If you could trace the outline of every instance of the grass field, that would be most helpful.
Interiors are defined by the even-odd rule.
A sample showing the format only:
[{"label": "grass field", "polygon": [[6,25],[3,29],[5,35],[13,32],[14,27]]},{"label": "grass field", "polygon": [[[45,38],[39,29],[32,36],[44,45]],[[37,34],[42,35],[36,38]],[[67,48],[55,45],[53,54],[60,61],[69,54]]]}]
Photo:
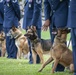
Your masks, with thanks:
[{"label": "grass field", "polygon": [[[4,58],[0,58],[0,75],[73,75],[73,73],[69,73],[69,72],[70,71],[66,70],[63,72],[57,72],[53,74],[51,72],[52,65],[50,64],[46,66],[42,72],[38,72],[39,67],[40,69],[41,64],[30,64],[28,63],[28,59],[10,59]],[[44,55],[44,57],[49,57],[46,55]]]},{"label": "grass field", "polygon": [[[70,71],[66,70],[63,72],[57,72],[53,74],[51,74],[51,72],[52,64],[47,65],[45,69],[41,72],[39,74],[38,69],[40,68],[41,64],[30,64],[28,63],[28,59],[7,59],[6,57],[2,58],[1,56],[0,61],[0,75],[73,75],[73,73],[69,73],[69,72]],[[49,31],[45,32],[42,32],[42,38],[45,39],[49,39],[50,37]],[[49,56],[50,55],[44,55],[44,59],[46,60]],[[69,34],[67,39],[69,40],[70,36],[70,34]],[[23,32],[24,32],[24,31],[23,30]]]}]

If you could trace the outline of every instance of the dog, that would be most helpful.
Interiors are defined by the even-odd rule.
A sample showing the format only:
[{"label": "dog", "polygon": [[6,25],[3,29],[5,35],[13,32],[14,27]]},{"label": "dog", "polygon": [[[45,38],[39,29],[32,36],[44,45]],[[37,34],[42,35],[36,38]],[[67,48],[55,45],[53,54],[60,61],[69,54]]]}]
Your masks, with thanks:
[{"label": "dog", "polygon": [[4,57],[6,52],[6,42],[5,35],[4,31],[1,31],[0,36],[0,47],[1,53],[1,57]]},{"label": "dog", "polygon": [[38,72],[41,72],[45,66],[54,60],[54,66],[52,68],[52,73],[54,73],[56,68],[58,64],[59,63],[63,65],[65,67],[69,67],[71,72],[75,71],[74,70],[73,58],[72,51],[67,47],[65,43],[60,37],[56,35],[55,40],[54,38],[54,43],[51,48],[50,51],[50,56],[47,61],[43,64],[42,65],[40,69],[39,68]]},{"label": "dog", "polygon": [[29,50],[28,41],[26,37],[22,34],[21,29],[14,27],[13,26],[11,30],[10,30],[8,34],[10,35],[8,36],[12,36],[10,37],[15,39],[15,45],[16,45],[18,49],[17,58],[21,59],[22,52],[24,56],[26,54],[30,51]]},{"label": "dog", "polygon": [[33,63],[36,64],[36,55],[38,54],[40,58],[42,64],[43,63],[44,63],[43,53],[49,53],[50,49],[52,45],[50,38],[49,40],[39,39],[37,34],[35,26],[31,26],[30,28],[29,26],[25,35],[31,42],[32,44],[32,53],[33,59]]}]

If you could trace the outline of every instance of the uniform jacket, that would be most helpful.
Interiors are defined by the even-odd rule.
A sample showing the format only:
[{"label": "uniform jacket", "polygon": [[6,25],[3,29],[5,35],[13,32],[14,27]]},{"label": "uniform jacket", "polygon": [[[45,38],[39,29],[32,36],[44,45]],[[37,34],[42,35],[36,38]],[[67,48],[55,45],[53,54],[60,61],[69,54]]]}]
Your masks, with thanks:
[{"label": "uniform jacket", "polygon": [[3,0],[0,0],[0,24],[3,24],[4,16],[4,9]]},{"label": "uniform jacket", "polygon": [[33,25],[37,27],[37,28],[41,28],[42,23],[41,18],[41,12],[42,0],[27,0],[26,4],[24,8],[24,13],[23,26],[24,29],[27,29],[27,27]]},{"label": "uniform jacket", "polygon": [[62,28],[66,27],[67,23],[68,7],[68,2],[70,1],[66,0],[44,0],[44,10],[45,16],[45,20],[50,19],[51,21],[52,27],[54,25],[58,28]]},{"label": "uniform jacket", "polygon": [[18,2],[18,0],[4,0],[4,22],[3,26],[8,28],[14,26],[18,26],[18,20],[19,22],[21,17],[20,12],[20,8]]},{"label": "uniform jacket", "polygon": [[68,21],[68,27],[72,28],[76,28],[76,0],[70,0],[69,8],[69,12]]}]

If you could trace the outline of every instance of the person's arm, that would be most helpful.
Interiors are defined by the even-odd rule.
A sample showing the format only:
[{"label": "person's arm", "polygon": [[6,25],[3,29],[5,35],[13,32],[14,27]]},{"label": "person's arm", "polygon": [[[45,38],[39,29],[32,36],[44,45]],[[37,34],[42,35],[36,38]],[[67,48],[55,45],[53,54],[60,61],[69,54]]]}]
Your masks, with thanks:
[{"label": "person's arm", "polygon": [[21,18],[20,6],[19,8],[18,0],[12,0],[13,10],[14,8],[15,13],[18,18],[19,22]]},{"label": "person's arm", "polygon": [[44,31],[47,30],[50,25],[50,23],[52,15],[51,11],[51,7],[48,1],[49,0],[44,0],[44,11],[45,21],[43,26],[42,27],[42,28]]},{"label": "person's arm", "polygon": [[45,20],[52,18],[51,17],[51,7],[48,1],[49,0],[44,0],[44,10]]},{"label": "person's arm", "polygon": [[42,0],[34,0],[34,11],[32,19],[31,24],[32,25],[36,26],[40,16],[41,16],[41,12],[42,8],[41,10],[42,6]]}]

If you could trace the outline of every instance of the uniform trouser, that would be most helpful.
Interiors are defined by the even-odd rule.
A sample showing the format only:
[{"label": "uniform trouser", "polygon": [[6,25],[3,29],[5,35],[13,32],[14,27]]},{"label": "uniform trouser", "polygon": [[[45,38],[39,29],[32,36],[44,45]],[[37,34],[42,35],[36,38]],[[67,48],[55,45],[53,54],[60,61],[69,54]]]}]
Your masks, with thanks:
[{"label": "uniform trouser", "polygon": [[73,55],[74,64],[74,68],[75,72],[74,70],[74,75],[76,75],[76,28],[72,28],[71,33],[72,43]]},{"label": "uniform trouser", "polygon": [[[56,73],[58,71],[64,71],[65,67],[60,64],[58,64],[56,70],[55,69]],[[53,44],[55,36],[55,34],[52,34],[53,29],[52,28],[51,26],[50,28],[50,32],[51,40],[52,44]]]},{"label": "uniform trouser", "polygon": [[10,36],[7,36],[7,34],[11,28],[4,28],[4,31],[6,35],[6,46],[7,54],[7,58],[12,58],[16,59],[17,57],[17,48],[15,44],[15,39],[13,37],[12,40]]},{"label": "uniform trouser", "polygon": [[3,29],[3,24],[0,24],[0,33]]},{"label": "uniform trouser", "polygon": [[[28,40],[28,42],[30,46],[29,50],[30,48],[30,51],[29,62],[30,63],[34,62],[33,61],[32,56],[31,45],[30,40]],[[37,34],[40,39],[41,37],[41,29],[37,29]],[[36,63],[40,63],[40,59],[38,55],[37,54],[36,60],[37,58]]]}]

